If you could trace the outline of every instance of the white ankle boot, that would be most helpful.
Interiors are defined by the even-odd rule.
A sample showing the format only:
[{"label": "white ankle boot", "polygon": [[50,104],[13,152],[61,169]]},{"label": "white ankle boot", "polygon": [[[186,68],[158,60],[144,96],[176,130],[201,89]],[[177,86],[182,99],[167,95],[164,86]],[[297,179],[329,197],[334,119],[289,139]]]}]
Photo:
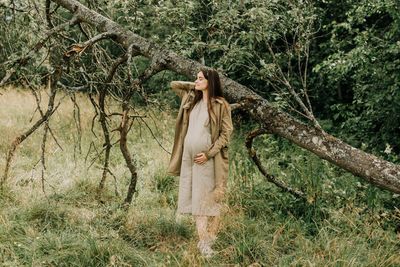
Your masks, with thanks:
[{"label": "white ankle boot", "polygon": [[215,251],[211,249],[212,244],[215,239],[211,242],[211,240],[200,240],[197,245],[197,247],[199,250],[202,256],[208,258],[212,257],[215,253]]}]

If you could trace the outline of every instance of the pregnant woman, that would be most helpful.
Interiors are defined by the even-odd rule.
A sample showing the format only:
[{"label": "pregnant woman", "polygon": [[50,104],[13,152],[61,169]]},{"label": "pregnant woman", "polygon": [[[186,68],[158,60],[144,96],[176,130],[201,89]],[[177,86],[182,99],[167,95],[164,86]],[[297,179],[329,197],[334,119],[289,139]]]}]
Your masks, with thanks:
[{"label": "pregnant woman", "polygon": [[171,87],[182,99],[176,124],[174,145],[168,170],[169,174],[180,175],[178,203],[178,213],[185,214],[192,214],[195,220],[199,241],[197,245],[202,255],[208,257],[212,256],[214,252],[211,247],[216,238],[217,232],[219,227],[221,202],[225,192],[228,173],[228,150],[227,146],[233,129],[229,104],[223,97],[221,84],[218,73],[211,69],[201,69],[198,73],[195,83],[189,82],[175,81],[171,82]]}]

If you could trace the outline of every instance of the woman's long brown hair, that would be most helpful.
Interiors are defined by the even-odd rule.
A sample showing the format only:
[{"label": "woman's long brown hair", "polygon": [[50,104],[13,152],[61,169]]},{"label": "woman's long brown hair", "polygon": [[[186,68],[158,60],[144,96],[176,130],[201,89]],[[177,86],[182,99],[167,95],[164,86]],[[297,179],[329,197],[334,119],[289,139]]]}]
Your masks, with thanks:
[{"label": "woman's long brown hair", "polygon": [[[214,98],[223,98],[223,93],[221,84],[218,72],[213,69],[211,69],[201,68],[200,70],[203,74],[205,78],[208,82],[208,97],[207,102],[209,117],[209,121],[211,121],[211,113],[213,113],[212,109],[211,108],[211,100]],[[195,90],[195,95],[192,108],[202,99],[202,92],[198,90]]]}]

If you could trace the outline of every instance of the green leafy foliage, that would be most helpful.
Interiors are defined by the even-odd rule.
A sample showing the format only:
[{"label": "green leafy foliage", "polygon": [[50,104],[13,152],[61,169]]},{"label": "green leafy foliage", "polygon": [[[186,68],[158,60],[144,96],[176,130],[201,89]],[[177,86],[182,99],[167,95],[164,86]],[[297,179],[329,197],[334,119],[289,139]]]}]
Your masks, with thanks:
[{"label": "green leafy foliage", "polygon": [[320,34],[324,41],[317,44],[321,52],[313,69],[315,76],[311,76],[317,90],[318,99],[325,99],[316,104],[322,117],[329,117],[334,123],[336,131],[354,145],[385,156],[389,159],[397,161],[400,147],[400,139],[396,138],[400,128],[400,42],[400,18],[399,6],[398,1],[384,0],[375,2],[363,1],[345,1],[343,5],[346,9],[339,6],[320,3],[320,11],[322,16],[330,12],[333,16],[333,20],[324,22],[322,30]]}]

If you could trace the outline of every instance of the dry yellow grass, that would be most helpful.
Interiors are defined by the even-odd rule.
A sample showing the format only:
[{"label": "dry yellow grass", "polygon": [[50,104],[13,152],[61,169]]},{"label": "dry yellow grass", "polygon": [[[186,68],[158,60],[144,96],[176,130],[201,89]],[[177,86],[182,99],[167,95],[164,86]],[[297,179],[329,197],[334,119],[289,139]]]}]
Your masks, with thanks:
[{"label": "dry yellow grass", "polygon": [[[75,94],[79,108],[82,133],[81,138],[81,152],[78,151],[78,132],[74,115],[74,105],[69,96],[62,92],[56,97],[56,103],[61,102],[60,106],[50,119],[50,126],[62,148],[58,146],[53,138],[48,134],[46,146],[46,191],[51,192],[62,192],[80,180],[90,179],[94,184],[101,178],[102,156],[98,157],[95,155],[102,150],[103,137],[99,127],[98,118],[94,121],[94,130],[96,136],[91,132],[94,110],[87,96],[83,94]],[[4,89],[0,98],[0,131],[2,135],[2,140],[0,146],[0,151],[2,155],[1,170],[3,171],[5,163],[5,155],[12,141],[19,135],[30,127],[41,117],[36,108],[36,102],[30,90],[19,88],[9,87]],[[40,188],[41,165],[40,161],[43,127],[41,127],[20,145],[13,160],[9,184],[29,201],[33,197],[43,197]],[[150,135],[148,129],[141,123],[135,122],[128,137],[129,148],[138,166],[139,183],[138,188],[142,190],[142,194],[146,194],[145,186],[152,182],[152,178],[158,170],[167,164],[169,156]],[[120,153],[118,143],[112,150],[110,162],[110,169],[117,178],[117,186],[120,193],[124,194],[127,186],[129,172]],[[172,120],[164,119],[155,121],[151,119],[156,116],[150,112],[150,116],[145,120],[165,148],[170,149],[172,132],[171,125]],[[46,110],[48,97],[46,90],[40,91],[42,105],[42,110]],[[118,112],[119,106],[116,101],[109,100],[109,110]],[[119,123],[119,117],[114,117],[110,124],[110,130],[117,127]],[[112,143],[116,142],[119,136],[118,132],[112,132]],[[114,179],[109,175],[108,180],[108,186],[114,187]],[[137,113],[145,115],[146,111],[138,109]],[[160,116],[169,119],[169,115],[164,113]],[[92,167],[88,170],[93,158],[95,162]]]}]

